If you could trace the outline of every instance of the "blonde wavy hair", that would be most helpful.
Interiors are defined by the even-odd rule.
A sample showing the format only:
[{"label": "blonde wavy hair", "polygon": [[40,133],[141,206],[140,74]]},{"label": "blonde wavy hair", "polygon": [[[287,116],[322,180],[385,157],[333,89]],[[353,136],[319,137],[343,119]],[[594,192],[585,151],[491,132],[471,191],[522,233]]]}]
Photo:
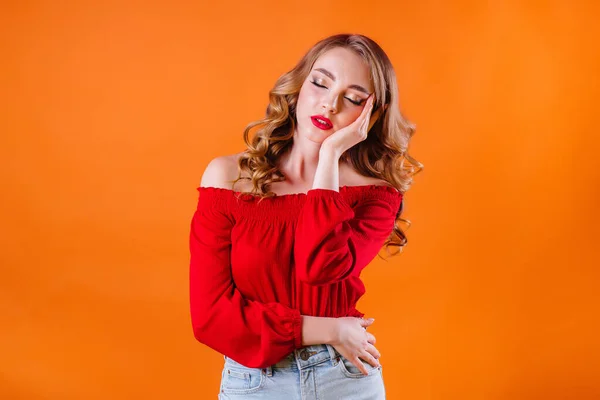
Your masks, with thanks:
[{"label": "blonde wavy hair", "polygon": [[[377,43],[364,35],[354,34],[338,34],[326,38],[315,44],[290,71],[282,75],[276,82],[269,94],[269,103],[264,119],[249,123],[244,131],[244,140],[247,147],[240,155],[238,162],[238,178],[232,181],[232,188],[240,179],[250,180],[253,188],[250,192],[244,191],[239,195],[252,195],[261,197],[258,201],[277,195],[269,190],[272,183],[285,181],[285,177],[277,166],[279,158],[293,146],[293,137],[296,127],[296,106],[300,90],[318,57],[332,48],[341,47],[352,50],[366,61],[371,69],[371,78],[375,88],[376,98],[375,110],[386,105],[382,113],[369,132],[368,137],[345,152],[341,157],[341,161],[350,162],[356,171],[365,176],[377,178],[384,180],[404,194],[412,184],[412,176],[423,170],[423,165],[408,155],[409,142],[415,131],[415,126],[406,119],[399,110],[398,88],[394,69],[387,55]],[[410,221],[399,217],[403,209],[403,197],[392,232],[384,244],[389,255],[389,246],[396,246],[399,250],[392,255],[398,254],[407,243],[406,235],[399,225],[399,221],[410,227]],[[252,128],[259,128],[250,141],[249,135]]]}]

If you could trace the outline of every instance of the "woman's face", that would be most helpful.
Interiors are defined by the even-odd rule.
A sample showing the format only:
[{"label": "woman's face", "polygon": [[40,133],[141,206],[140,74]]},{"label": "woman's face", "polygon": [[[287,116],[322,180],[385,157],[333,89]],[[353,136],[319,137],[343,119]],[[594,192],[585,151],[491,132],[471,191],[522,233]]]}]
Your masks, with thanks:
[{"label": "woman's face", "polygon": [[299,93],[296,110],[297,128],[300,135],[305,135],[309,140],[320,143],[336,131],[347,126],[357,119],[364,107],[367,99],[374,89],[370,79],[371,75],[368,66],[362,58],[352,51],[345,48],[337,47],[326,51],[317,59],[303,84]]}]

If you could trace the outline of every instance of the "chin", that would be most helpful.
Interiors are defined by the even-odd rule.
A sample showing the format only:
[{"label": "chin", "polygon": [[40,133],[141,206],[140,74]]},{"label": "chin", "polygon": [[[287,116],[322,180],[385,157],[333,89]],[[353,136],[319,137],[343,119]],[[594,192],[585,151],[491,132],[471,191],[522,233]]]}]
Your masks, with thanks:
[{"label": "chin", "polygon": [[319,143],[323,141],[333,133],[335,132],[333,129],[326,131],[320,129],[311,124],[307,126],[297,126],[297,132],[299,136],[307,137],[314,142],[319,142]]}]

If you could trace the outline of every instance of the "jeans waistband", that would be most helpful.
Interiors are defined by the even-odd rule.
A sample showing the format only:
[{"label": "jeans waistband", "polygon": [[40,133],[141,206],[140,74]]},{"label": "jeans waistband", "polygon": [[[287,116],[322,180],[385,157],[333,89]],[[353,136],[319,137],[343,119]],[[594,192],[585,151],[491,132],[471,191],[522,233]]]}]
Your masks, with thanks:
[{"label": "jeans waistband", "polygon": [[[273,369],[294,369],[301,370],[330,360],[335,365],[337,364],[340,354],[336,351],[334,347],[328,344],[320,344],[316,345],[311,345],[299,348],[290,353],[274,365],[262,369],[270,377]],[[224,357],[227,362],[236,362],[230,358]]]}]

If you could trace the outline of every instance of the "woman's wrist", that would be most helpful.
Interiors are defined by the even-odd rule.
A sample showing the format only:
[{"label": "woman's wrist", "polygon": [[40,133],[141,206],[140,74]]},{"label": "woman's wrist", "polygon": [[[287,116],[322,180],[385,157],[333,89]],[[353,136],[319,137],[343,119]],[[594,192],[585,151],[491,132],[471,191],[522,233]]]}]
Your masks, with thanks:
[{"label": "woman's wrist", "polygon": [[340,155],[333,149],[322,146],[319,153],[319,159],[314,178],[312,188],[315,189],[319,188],[339,191],[339,171]]},{"label": "woman's wrist", "polygon": [[302,345],[306,346],[318,344],[332,344],[337,341],[338,333],[338,323],[337,318],[308,316],[302,315]]}]

